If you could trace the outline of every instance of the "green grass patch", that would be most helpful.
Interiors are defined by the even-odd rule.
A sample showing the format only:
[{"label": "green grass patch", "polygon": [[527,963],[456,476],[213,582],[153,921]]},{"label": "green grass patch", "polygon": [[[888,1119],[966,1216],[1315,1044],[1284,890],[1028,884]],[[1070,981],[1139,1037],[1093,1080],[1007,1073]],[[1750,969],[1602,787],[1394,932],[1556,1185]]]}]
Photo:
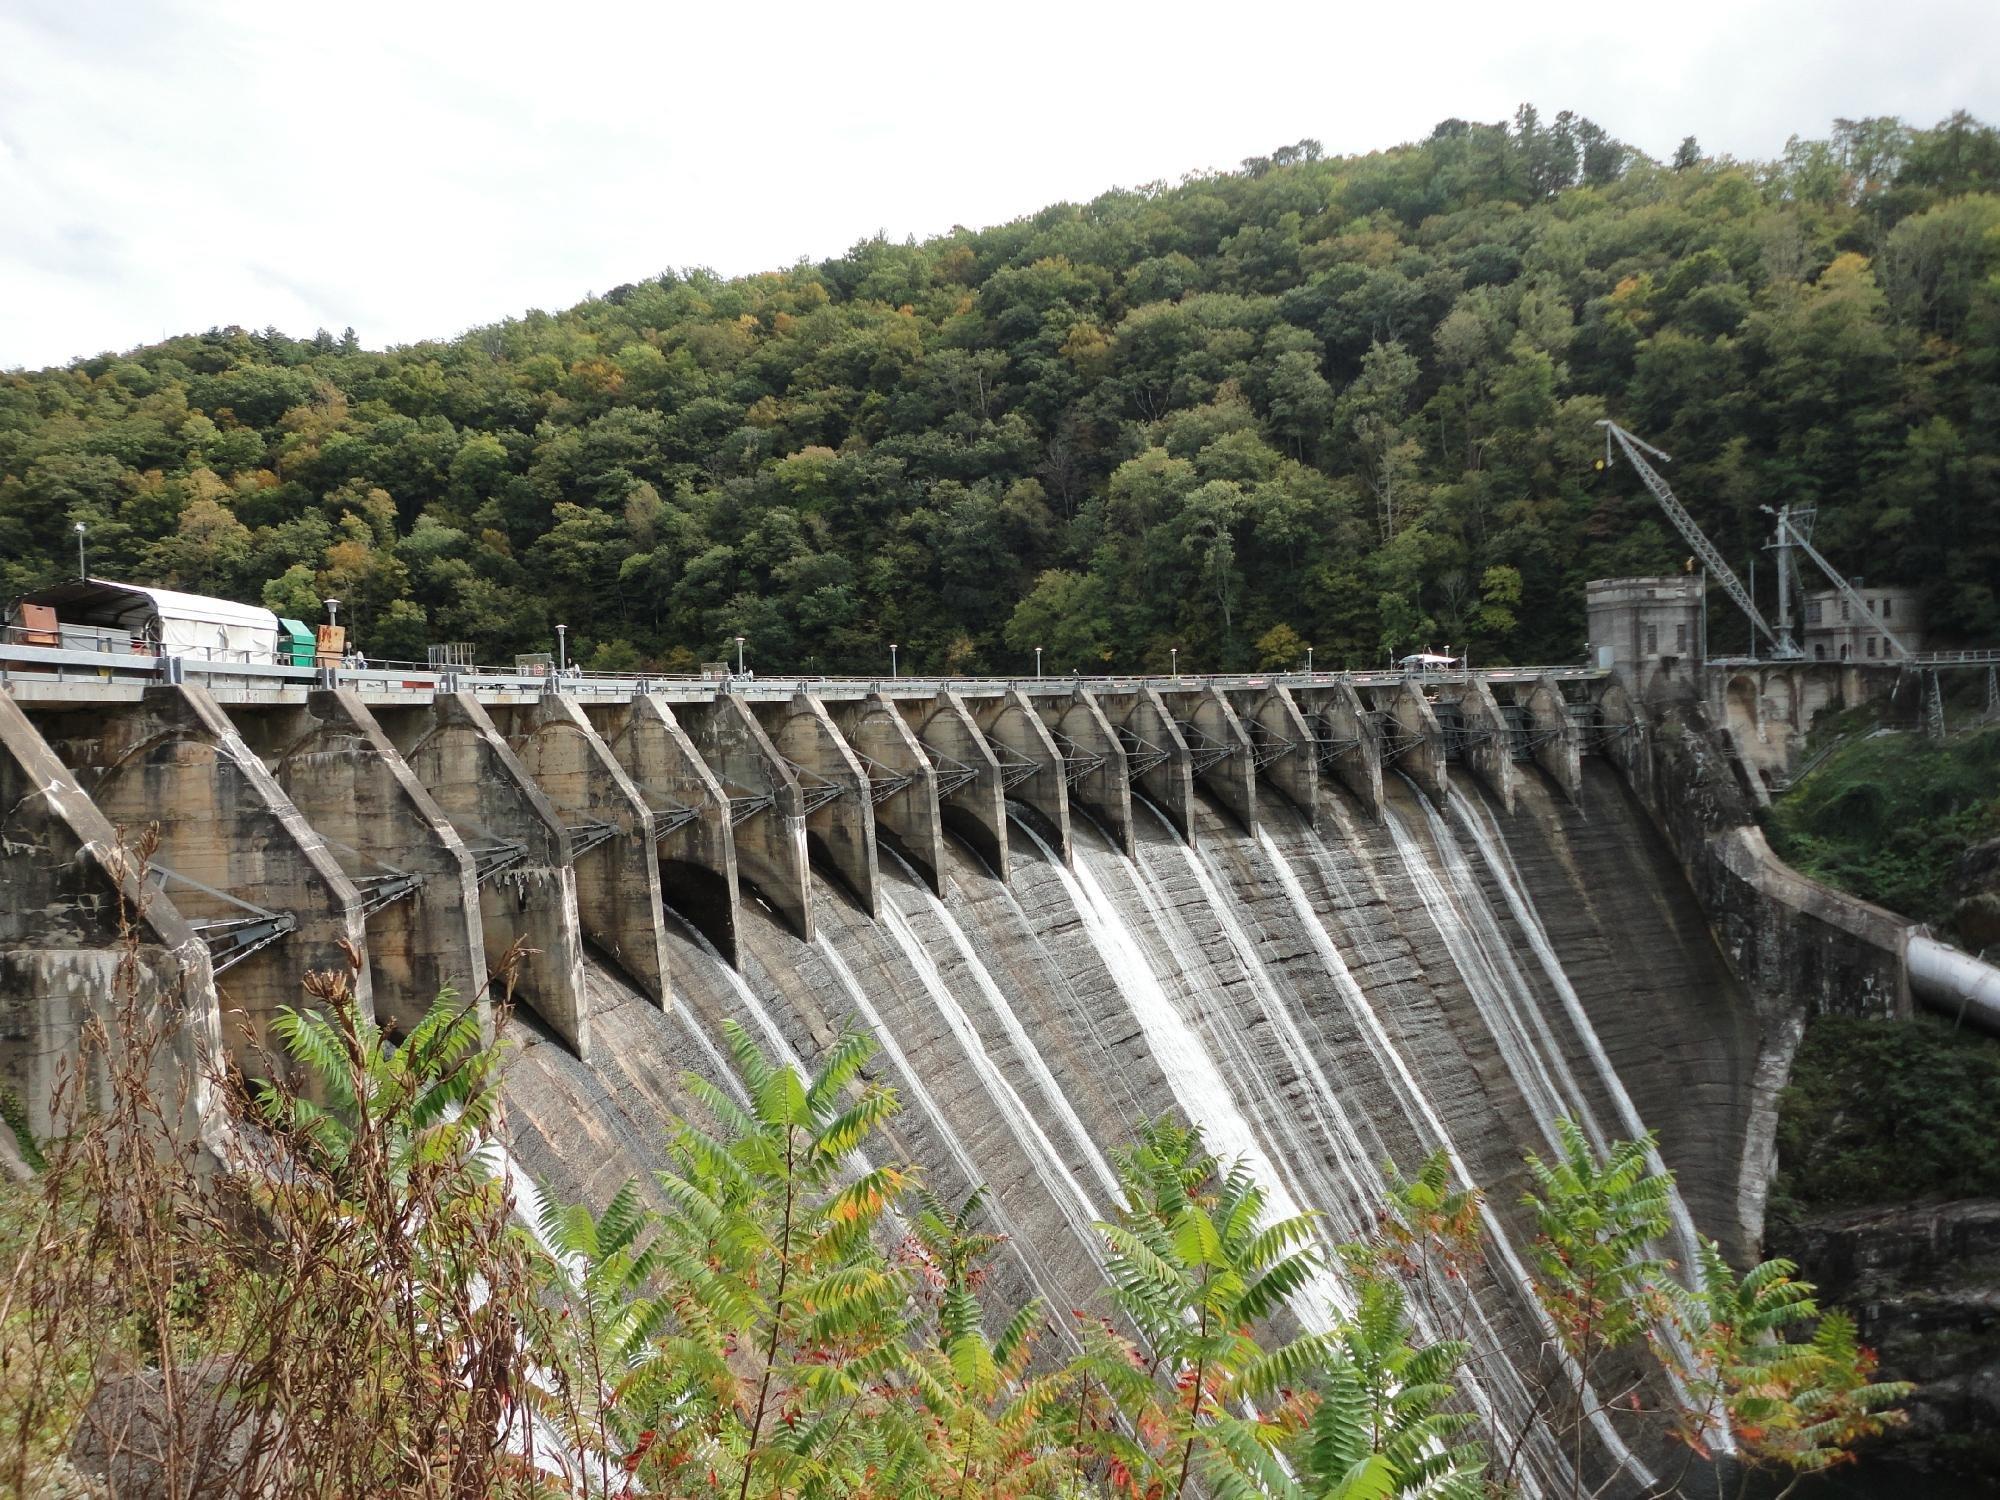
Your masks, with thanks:
[{"label": "green grass patch", "polygon": [[1814,1212],[1920,1199],[2000,1196],[2000,1064],[2000,1043],[1927,1016],[1901,1023],[1822,1016],[1810,1024],[1780,1100],[1778,1172],[1769,1201],[1773,1219],[1790,1222]]}]

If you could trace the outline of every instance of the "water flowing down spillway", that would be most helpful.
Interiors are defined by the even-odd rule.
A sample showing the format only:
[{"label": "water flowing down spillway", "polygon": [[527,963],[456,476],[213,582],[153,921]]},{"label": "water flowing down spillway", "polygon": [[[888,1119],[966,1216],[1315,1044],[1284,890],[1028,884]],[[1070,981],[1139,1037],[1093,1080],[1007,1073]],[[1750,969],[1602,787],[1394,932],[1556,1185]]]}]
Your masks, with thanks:
[{"label": "water flowing down spillway", "polygon": [[[674,1004],[665,1012],[593,965],[594,1061],[587,1067],[518,1016],[506,1095],[517,1158],[559,1194],[601,1204],[621,1182],[660,1164],[667,1118],[696,1108],[679,1079],[689,1071],[729,1084],[718,1036],[733,1018],[775,1058],[809,1064],[844,1028],[861,1027],[880,1044],[870,1074],[898,1089],[905,1108],[871,1154],[912,1163],[947,1200],[983,1182],[1006,1245],[988,1288],[999,1306],[1041,1296],[1066,1341],[1069,1308],[1103,1309],[1101,1250],[1091,1228],[1119,1199],[1112,1158],[1142,1121],[1168,1114],[1200,1123],[1217,1153],[1246,1160],[1269,1190],[1273,1214],[1320,1209],[1328,1243],[1366,1233],[1381,1199],[1384,1161],[1411,1168],[1435,1148],[1488,1193],[1489,1273],[1422,1332],[1471,1338],[1479,1356],[1470,1399],[1501,1429],[1526,1408],[1527,1384],[1499,1353],[1544,1342],[1526,1283],[1522,1151],[1549,1151],[1553,1117],[1567,1114],[1600,1141],[1658,1129],[1664,1161],[1682,1176],[1672,1254],[1700,1231],[1735,1249],[1754,1231],[1739,1211],[1751,1126],[1756,1028],[1683,880],[1634,801],[1606,768],[1590,766],[1578,806],[1530,778],[1510,815],[1462,776],[1442,809],[1397,784],[1379,821],[1324,789],[1316,826],[1266,792],[1255,834],[1204,802],[1192,847],[1140,801],[1134,859],[1079,816],[1066,868],[1028,820],[1014,822],[1009,884],[954,841],[941,899],[884,847],[880,918],[870,919],[830,881],[816,886],[818,938],[802,943],[756,902],[746,901],[735,969],[687,925],[670,923]],[[1311,1289],[1300,1316],[1323,1327],[1347,1299],[1332,1274]]]}]

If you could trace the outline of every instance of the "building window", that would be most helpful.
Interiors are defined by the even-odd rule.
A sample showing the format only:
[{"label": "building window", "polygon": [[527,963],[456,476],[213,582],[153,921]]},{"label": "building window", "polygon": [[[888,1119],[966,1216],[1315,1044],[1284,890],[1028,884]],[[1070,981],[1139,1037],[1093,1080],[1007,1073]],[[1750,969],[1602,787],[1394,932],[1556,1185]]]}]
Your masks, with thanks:
[{"label": "building window", "polygon": [[1808,604],[1808,622],[1813,625],[1821,624],[1822,614],[1822,606],[1817,600]]},{"label": "building window", "polygon": [[1658,630],[1656,624],[1647,624],[1646,629],[1646,645],[1645,650],[1647,655],[1656,655],[1658,651]]},{"label": "building window", "polygon": [[1841,619],[1844,623],[1850,619],[1850,607],[1847,598],[1841,599]]},{"label": "building window", "polygon": [[1885,621],[1891,617],[1893,601],[1888,598],[1884,598],[1881,602],[1880,614],[1881,618]]},{"label": "building window", "polygon": [[1816,660],[1825,660],[1825,647],[1823,643],[1814,645],[1814,654]]},{"label": "building window", "polygon": [[1678,653],[1685,654],[1688,648],[1689,626],[1685,623],[1679,623],[1676,628],[1676,648]]},{"label": "building window", "polygon": [[1877,653],[1877,639],[1872,636],[1866,637],[1866,655],[1871,658],[1875,657]]}]

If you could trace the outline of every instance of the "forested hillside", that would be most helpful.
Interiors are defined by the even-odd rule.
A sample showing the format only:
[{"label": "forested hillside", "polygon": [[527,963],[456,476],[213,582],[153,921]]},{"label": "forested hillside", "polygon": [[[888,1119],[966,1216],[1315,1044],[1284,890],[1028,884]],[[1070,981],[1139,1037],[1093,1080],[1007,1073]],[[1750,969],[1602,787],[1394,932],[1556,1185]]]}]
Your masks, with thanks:
[{"label": "forested hillside", "polygon": [[[1422,144],[1334,160],[1307,141],[1223,173],[1054,206],[1027,220],[913,244],[867,241],[837,259],[732,281],[681,271],[442,341],[373,353],[346,338],[216,330],[47,372],[0,374],[0,590],[12,592],[74,571],[73,523],[87,524],[93,572],[253,599],[310,620],[331,593],[371,657],[422,657],[426,641],[472,640],[487,660],[548,646],[560,620],[587,666],[686,668],[741,633],[759,670],[882,670],[895,640],[906,671],[1028,671],[1039,644],[1052,671],[1162,666],[1175,646],[1184,670],[1293,664],[1310,642],[1321,665],[1365,664],[1412,643],[1466,645],[1483,661],[1575,659],[1583,645],[1581,585],[1592,576],[1678,568],[1686,551],[1623,465],[1599,473],[1597,418],[1611,414],[1674,455],[1673,482],[1728,556],[1747,560],[1761,533],[1758,505],[1817,500],[1822,547],[1849,571],[1925,585],[1934,630],[1964,638],[2000,636],[2000,133],[1961,114],[1927,130],[1883,119],[1846,122],[1763,163],[1705,159],[1692,138],[1668,165],[1640,157],[1585,120],[1523,108],[1509,125],[1445,122]],[[1714,645],[1736,645],[1742,622],[1717,616]]]}]

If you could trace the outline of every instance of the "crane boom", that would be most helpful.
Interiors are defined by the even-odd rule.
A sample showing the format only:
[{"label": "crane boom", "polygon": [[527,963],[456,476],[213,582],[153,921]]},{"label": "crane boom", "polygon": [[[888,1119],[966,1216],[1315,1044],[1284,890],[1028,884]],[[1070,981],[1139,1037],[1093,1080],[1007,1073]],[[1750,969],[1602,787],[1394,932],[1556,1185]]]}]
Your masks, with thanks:
[{"label": "crane boom", "polygon": [[1606,430],[1607,441],[1615,440],[1626,458],[1710,573],[1718,578],[1727,593],[1766,640],[1777,646],[1780,640],[1732,569],[1699,527],[1660,474],[1648,463],[1641,450],[1668,462],[1668,456],[1607,419],[1596,423]]}]

